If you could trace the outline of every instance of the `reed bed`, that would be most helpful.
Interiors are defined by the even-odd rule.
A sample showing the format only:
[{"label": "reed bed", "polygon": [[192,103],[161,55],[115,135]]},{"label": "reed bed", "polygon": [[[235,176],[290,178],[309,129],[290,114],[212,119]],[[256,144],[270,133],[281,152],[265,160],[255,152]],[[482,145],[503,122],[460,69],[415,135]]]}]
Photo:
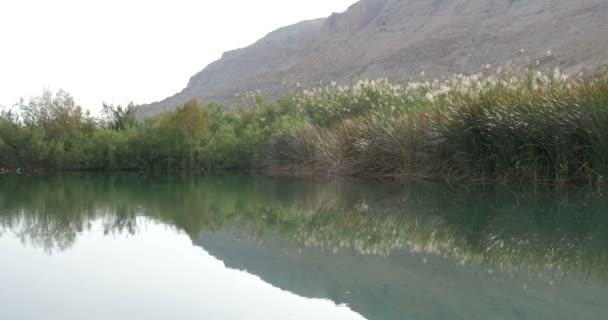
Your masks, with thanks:
[{"label": "reed bed", "polygon": [[[385,80],[361,83],[349,88],[333,86],[301,93],[295,97],[301,107],[314,114],[322,110],[334,110],[331,123],[315,123],[313,115],[312,120],[274,136],[267,145],[262,158],[263,163],[270,171],[301,174],[347,175],[403,179],[424,179],[449,181],[468,181],[484,183],[500,183],[601,185],[608,170],[608,72],[604,70],[592,76],[578,75],[571,78],[564,76],[558,69],[542,72],[508,69],[468,76],[456,75],[450,80],[439,80],[411,83],[403,87],[392,85]],[[349,113],[341,117],[335,115],[339,111]],[[359,105],[362,100],[367,102],[366,108]]]}]

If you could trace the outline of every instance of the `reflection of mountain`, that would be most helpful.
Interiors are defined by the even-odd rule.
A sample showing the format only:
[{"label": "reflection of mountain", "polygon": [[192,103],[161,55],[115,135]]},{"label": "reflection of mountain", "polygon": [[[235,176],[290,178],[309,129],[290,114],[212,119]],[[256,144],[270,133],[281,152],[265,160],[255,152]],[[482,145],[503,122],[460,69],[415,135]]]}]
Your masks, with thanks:
[{"label": "reflection of mountain", "polygon": [[182,229],[193,238],[197,238],[202,230],[220,230],[225,225],[238,225],[259,235],[267,232],[278,234],[284,239],[307,246],[332,250],[336,247],[352,247],[359,253],[385,255],[405,247],[424,252],[446,255],[466,264],[476,264],[509,272],[524,270],[539,272],[550,270],[552,277],[579,276],[608,284],[608,222],[606,197],[578,192],[510,192],[488,188],[467,188],[449,189],[439,185],[414,184],[406,186],[373,184],[339,179],[304,180],[233,175],[212,176],[98,175],[89,174],[0,179],[0,225],[16,231],[21,237],[48,249],[57,248],[64,250],[77,240],[78,233],[87,228],[91,221],[102,220],[105,232],[136,232],[138,228],[135,217],[143,215]]},{"label": "reflection of mountain", "polygon": [[226,228],[216,232],[203,232],[194,243],[225,263],[227,267],[243,270],[256,275],[272,285],[305,297],[329,299],[338,304],[347,303],[352,310],[371,320],[380,319],[588,319],[606,310],[606,292],[603,288],[582,286],[578,282],[566,279],[553,284],[541,279],[520,274],[515,276],[499,273],[489,274],[487,270],[477,266],[457,266],[456,262],[436,255],[414,254],[406,250],[400,250],[387,257],[372,255],[361,255],[350,249],[324,253],[319,249],[299,247],[274,235],[265,236],[263,242],[251,240],[247,233],[238,228]]},{"label": "reflection of mountain", "polygon": [[142,216],[184,231],[194,241],[233,268],[248,270],[276,286],[303,296],[327,298],[338,303],[347,303],[356,311],[370,318],[402,319],[409,315],[413,318],[431,313],[437,318],[486,318],[490,315],[501,315],[505,318],[568,318],[585,318],[603,308],[608,308],[608,294],[589,284],[596,283],[606,288],[608,282],[608,197],[576,191],[551,191],[515,192],[487,187],[449,187],[433,184],[389,185],[338,179],[301,179],[258,177],[245,175],[117,175],[71,174],[67,175],[31,177],[3,177],[0,181],[0,229],[9,229],[27,242],[50,250],[67,250],[92,223],[100,222],[106,232],[139,232],[138,217]]}]

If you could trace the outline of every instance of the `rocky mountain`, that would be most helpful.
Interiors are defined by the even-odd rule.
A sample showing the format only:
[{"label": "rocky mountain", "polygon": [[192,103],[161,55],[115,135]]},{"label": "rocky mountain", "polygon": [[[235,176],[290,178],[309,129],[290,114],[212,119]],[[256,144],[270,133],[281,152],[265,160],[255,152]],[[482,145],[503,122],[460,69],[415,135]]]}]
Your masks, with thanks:
[{"label": "rocky mountain", "polygon": [[[340,84],[347,84],[363,78],[372,79],[383,77],[395,82],[404,82],[424,71],[427,77],[477,72],[486,64],[503,64],[511,60],[523,63],[527,59],[540,60],[541,66],[550,63],[572,73],[585,69],[594,69],[608,62],[608,0],[361,0],[342,13],[335,13],[327,18],[301,22],[275,31],[248,47],[228,52],[192,77],[183,91],[162,101],[142,106],[139,113],[144,115],[168,109],[195,97],[202,103],[216,101],[228,107],[238,101],[236,94],[259,90],[271,98],[287,88],[294,88],[298,82],[307,87],[322,82],[335,81]],[[546,53],[550,49],[554,57],[547,60]]]}]

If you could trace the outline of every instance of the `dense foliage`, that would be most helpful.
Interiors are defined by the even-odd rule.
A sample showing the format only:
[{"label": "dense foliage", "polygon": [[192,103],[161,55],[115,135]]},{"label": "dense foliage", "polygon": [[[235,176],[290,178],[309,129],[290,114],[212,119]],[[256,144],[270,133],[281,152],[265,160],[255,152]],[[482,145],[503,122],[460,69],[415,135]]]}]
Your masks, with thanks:
[{"label": "dense foliage", "polygon": [[215,103],[202,106],[193,100],[175,109],[141,121],[137,121],[134,105],[125,107],[104,105],[102,118],[95,119],[81,109],[67,92],[50,93],[19,103],[17,109],[3,111],[0,117],[0,168],[61,169],[195,169],[206,168],[239,169],[263,168],[278,172],[374,176],[401,178],[513,182],[599,184],[608,170],[608,73],[604,72],[591,77],[580,76],[568,78],[555,69],[544,73],[507,67],[494,72],[488,68],[482,73],[469,76],[455,75],[453,79],[413,82],[404,86],[394,85],[385,80],[359,82],[351,86],[330,85],[287,92],[270,104],[259,96],[247,96],[242,106],[230,112]]},{"label": "dense foliage", "polygon": [[22,101],[14,109],[4,109],[0,115],[0,168],[16,169],[72,170],[85,169],[182,169],[219,168],[223,169],[250,168],[259,147],[275,133],[304,122],[296,120],[298,116],[289,113],[284,104],[269,106],[258,96],[252,106],[233,112],[226,111],[217,104],[200,105],[193,100],[168,112],[161,113],[151,118],[138,121],[135,108],[132,104],[127,107],[104,105],[102,115],[99,119],[93,118],[79,107],[68,93],[61,91],[54,94],[46,90],[41,96],[30,99],[27,103]]}]

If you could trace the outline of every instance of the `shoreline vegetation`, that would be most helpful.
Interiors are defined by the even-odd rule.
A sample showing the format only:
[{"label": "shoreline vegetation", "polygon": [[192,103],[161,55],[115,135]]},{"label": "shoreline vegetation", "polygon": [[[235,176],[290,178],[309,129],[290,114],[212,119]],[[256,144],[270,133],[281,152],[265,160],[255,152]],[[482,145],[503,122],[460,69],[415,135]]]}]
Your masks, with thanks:
[{"label": "shoreline vegetation", "polygon": [[596,186],[604,184],[608,168],[608,69],[592,75],[565,76],[557,68],[538,71],[506,65],[495,70],[488,66],[481,73],[468,76],[456,75],[451,79],[413,81],[402,86],[389,83],[386,79],[362,81],[350,86],[339,86],[334,83],[286,92],[270,104],[261,95],[249,94],[244,97],[241,107],[228,111],[215,103],[202,106],[193,100],[166,112],[138,121],[134,104],[127,107],[104,105],[101,117],[95,118],[78,106],[67,92],[59,90],[55,95],[47,90],[39,97],[18,103],[16,108],[3,110],[0,116],[0,167],[5,172],[18,168],[24,172],[67,170],[194,170],[209,169],[262,171],[277,174],[358,176],[405,180],[431,180],[454,182]]}]

